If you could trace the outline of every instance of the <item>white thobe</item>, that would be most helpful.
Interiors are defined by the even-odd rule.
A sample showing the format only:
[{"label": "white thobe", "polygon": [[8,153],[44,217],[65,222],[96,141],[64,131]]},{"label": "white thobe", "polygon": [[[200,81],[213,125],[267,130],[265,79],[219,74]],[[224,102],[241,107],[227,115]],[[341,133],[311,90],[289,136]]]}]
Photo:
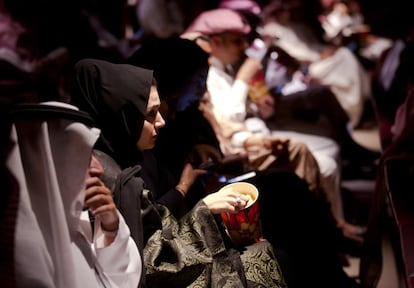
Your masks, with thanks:
[{"label": "white thobe", "polygon": [[332,204],[333,211],[339,219],[343,218],[343,209],[340,185],[339,146],[335,141],[325,137],[289,131],[269,131],[261,119],[257,118],[251,119],[246,119],[247,112],[246,107],[246,103],[248,95],[248,84],[240,80],[234,80],[234,78],[225,72],[225,68],[219,59],[212,57],[211,60],[207,78],[207,89],[210,95],[214,115],[219,123],[221,119],[245,124],[246,129],[235,132],[231,139],[232,144],[237,147],[242,147],[245,140],[250,136],[256,133],[271,134],[281,136],[286,136],[291,139],[305,143],[314,156],[319,166],[321,175],[321,184],[327,194],[328,199]]}]

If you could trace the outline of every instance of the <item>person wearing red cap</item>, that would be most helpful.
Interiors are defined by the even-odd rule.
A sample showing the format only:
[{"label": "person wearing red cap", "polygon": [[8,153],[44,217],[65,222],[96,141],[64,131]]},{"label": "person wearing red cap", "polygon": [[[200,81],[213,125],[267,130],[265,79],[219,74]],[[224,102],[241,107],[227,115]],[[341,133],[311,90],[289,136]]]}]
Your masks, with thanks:
[{"label": "person wearing red cap", "polygon": [[[264,139],[271,139],[275,145],[283,143],[292,154],[296,145],[306,144],[318,164],[321,176],[321,186],[332,206],[333,212],[339,223],[345,223],[344,219],[342,199],[340,188],[339,149],[338,144],[333,140],[325,137],[291,131],[271,130],[259,117],[250,117],[248,109],[255,104],[249,102],[249,84],[261,67],[261,61],[252,57],[246,57],[245,52],[249,44],[247,36],[250,31],[250,27],[238,13],[232,10],[222,8],[207,11],[199,15],[189,27],[186,32],[197,32],[208,36],[210,47],[210,65],[207,80],[207,87],[210,97],[213,114],[219,123],[231,123],[244,124],[247,129],[241,130],[239,129],[232,133],[229,140],[234,148],[257,146],[265,142]],[[287,144],[289,138],[291,143]],[[307,175],[298,175],[302,177]]]},{"label": "person wearing red cap", "polygon": [[[251,29],[242,16],[233,10],[220,8],[201,13],[188,28],[185,33],[200,33],[208,39],[210,52],[209,67],[207,79],[207,88],[212,106],[212,113],[219,124],[227,125],[231,123],[238,125],[245,125],[244,129],[235,129],[234,133],[230,133],[229,139],[233,147],[238,148],[253,149],[264,144],[268,140],[273,141],[274,145],[282,144],[284,152],[290,153],[295,145],[306,145],[316,159],[320,173],[321,185],[332,207],[333,212],[339,224],[343,222],[342,200],[340,189],[339,148],[337,144],[329,138],[307,134],[288,131],[289,133],[284,134],[279,131],[270,131],[261,118],[255,117],[250,117],[248,109],[250,104],[248,95],[249,91],[249,84],[261,68],[261,61],[252,57],[246,57],[245,52],[249,45],[248,36]],[[336,265],[331,265],[332,275],[343,275],[341,269],[335,270]],[[353,287],[351,286],[336,286],[331,283],[325,287]],[[314,277],[320,278],[315,270],[311,269],[315,273]],[[338,281],[330,277],[330,280],[324,279],[324,281]],[[281,139],[280,135],[289,135]],[[322,266],[329,266],[328,261]],[[324,287],[324,283],[319,287]]]}]

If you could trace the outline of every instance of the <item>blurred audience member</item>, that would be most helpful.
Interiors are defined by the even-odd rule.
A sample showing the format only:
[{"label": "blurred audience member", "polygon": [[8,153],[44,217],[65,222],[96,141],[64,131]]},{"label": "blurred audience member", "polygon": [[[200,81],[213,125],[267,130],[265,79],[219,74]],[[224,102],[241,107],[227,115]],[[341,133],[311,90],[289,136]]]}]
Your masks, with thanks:
[{"label": "blurred audience member", "polygon": [[308,72],[310,77],[317,80],[322,84],[329,86],[348,115],[352,127],[357,127],[360,123],[366,101],[371,97],[370,80],[367,73],[353,53],[348,49],[344,47],[336,47],[327,45],[318,40],[315,34],[304,21],[300,17],[300,9],[292,9],[289,4],[282,1],[274,1],[265,8],[264,13],[264,20],[263,33],[267,36],[273,38],[274,44],[280,47],[307,67]]}]

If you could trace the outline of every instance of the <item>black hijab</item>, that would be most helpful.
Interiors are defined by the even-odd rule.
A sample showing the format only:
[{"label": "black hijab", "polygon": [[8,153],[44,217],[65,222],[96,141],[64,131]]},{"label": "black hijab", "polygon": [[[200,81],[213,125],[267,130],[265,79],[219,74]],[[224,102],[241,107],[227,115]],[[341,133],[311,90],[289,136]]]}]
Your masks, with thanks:
[{"label": "black hijab", "polygon": [[140,137],[146,115],[146,110],[153,78],[153,71],[127,64],[114,64],[103,60],[89,59],[82,59],[75,66],[75,72],[72,85],[71,98],[72,103],[84,111],[90,114],[101,130],[101,136],[96,145],[95,148],[109,154],[123,169],[137,164],[137,161],[141,160],[142,156],[136,144]]}]

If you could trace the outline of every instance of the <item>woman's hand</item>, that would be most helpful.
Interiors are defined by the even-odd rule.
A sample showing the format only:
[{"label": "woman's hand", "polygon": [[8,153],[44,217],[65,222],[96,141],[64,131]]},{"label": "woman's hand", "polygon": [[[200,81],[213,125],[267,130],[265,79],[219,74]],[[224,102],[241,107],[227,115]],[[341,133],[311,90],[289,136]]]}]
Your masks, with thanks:
[{"label": "woman's hand", "polygon": [[[201,166],[210,162],[211,161],[214,163],[218,163],[222,157],[221,153],[214,147],[210,145],[204,144],[195,145],[192,152],[188,158],[189,162],[185,164],[185,165],[180,178],[180,182],[176,185],[176,189],[185,197],[188,191],[196,180],[198,176],[208,173],[208,171],[204,169],[200,168],[194,168],[193,165]],[[190,164],[195,163],[197,164]]]},{"label": "woman's hand", "polygon": [[220,152],[217,148],[207,144],[198,144],[193,147],[193,151],[190,157],[190,162],[195,163],[193,162],[197,162],[201,164],[205,164],[209,161],[218,162],[221,160],[222,156]]},{"label": "woman's hand", "polygon": [[217,192],[207,195],[203,200],[206,205],[213,214],[219,214],[224,212],[227,213],[238,213],[241,209],[245,208],[249,200],[249,196],[241,194],[233,190],[229,189],[224,189]]},{"label": "woman's hand", "polygon": [[176,189],[177,190],[185,197],[187,193],[190,188],[194,183],[198,176],[203,175],[207,173],[207,171],[202,169],[195,169],[190,163],[186,163],[183,170],[180,178],[180,182],[177,184]]}]

